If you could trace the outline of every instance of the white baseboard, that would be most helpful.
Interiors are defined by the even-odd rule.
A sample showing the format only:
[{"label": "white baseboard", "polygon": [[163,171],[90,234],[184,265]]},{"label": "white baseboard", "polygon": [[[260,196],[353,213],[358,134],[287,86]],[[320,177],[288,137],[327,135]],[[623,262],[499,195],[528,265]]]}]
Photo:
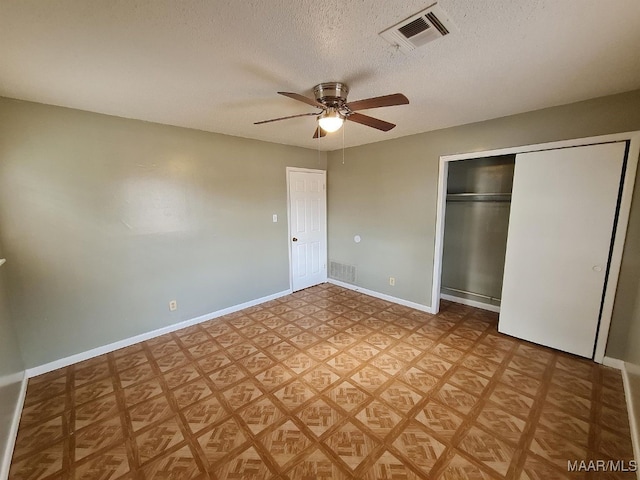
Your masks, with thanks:
[{"label": "white baseboard", "polygon": [[[617,369],[616,365],[621,365],[622,376],[627,409],[628,413],[634,457],[636,461],[640,461],[640,426],[638,422],[640,419],[636,417],[636,409],[631,388],[631,382],[629,378],[630,375],[636,375],[640,376],[640,366],[635,365],[618,359],[613,359],[609,357],[605,357],[605,366],[609,362],[613,363],[612,367]],[[636,472],[637,479],[640,480],[640,470]]]},{"label": "white baseboard", "polygon": [[439,298],[449,301],[473,307],[493,312],[500,313],[500,307],[496,305],[493,305],[481,302],[455,296],[441,293]]},{"label": "white baseboard", "polygon": [[98,356],[144,341],[212,319],[279,298],[292,293],[291,288],[277,293],[236,305],[174,324],[115,342],[57,360],[38,366],[30,368],[26,370],[27,377],[31,378],[76,363]]},{"label": "white baseboard", "polygon": [[0,465],[0,480],[6,480],[8,479],[11,462],[16,440],[27,388],[28,381],[28,377],[25,372],[21,372],[22,379],[19,394],[14,409],[12,422],[8,434],[7,442],[5,450],[2,454],[2,461]]},{"label": "white baseboard", "polygon": [[412,308],[418,310],[433,314],[435,313],[432,307],[427,306],[406,300],[360,287],[347,283],[332,279],[327,279],[327,282],[335,285],[368,295],[374,297]]},{"label": "white baseboard", "polygon": [[625,367],[625,362],[619,359],[614,358],[605,356],[603,359],[602,364],[605,366],[617,369],[623,371],[624,371]]}]

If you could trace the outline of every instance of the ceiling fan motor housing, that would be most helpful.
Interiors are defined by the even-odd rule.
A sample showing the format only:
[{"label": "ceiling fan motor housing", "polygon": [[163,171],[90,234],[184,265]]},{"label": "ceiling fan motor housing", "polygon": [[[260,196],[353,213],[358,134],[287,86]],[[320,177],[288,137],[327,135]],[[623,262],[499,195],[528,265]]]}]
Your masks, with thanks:
[{"label": "ceiling fan motor housing", "polygon": [[329,82],[325,83],[322,83],[314,87],[314,94],[317,101],[329,107],[340,107],[345,104],[349,90],[348,86],[346,84],[338,82]]}]

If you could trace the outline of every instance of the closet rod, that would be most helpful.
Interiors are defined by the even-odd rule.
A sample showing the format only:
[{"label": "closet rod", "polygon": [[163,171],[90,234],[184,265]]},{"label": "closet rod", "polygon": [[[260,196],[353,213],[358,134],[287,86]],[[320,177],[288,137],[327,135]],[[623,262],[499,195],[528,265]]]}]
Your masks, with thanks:
[{"label": "closet rod", "polygon": [[504,192],[496,192],[492,193],[448,193],[447,196],[458,197],[464,197],[475,196],[479,197],[488,196],[506,196],[510,197],[512,193]]}]

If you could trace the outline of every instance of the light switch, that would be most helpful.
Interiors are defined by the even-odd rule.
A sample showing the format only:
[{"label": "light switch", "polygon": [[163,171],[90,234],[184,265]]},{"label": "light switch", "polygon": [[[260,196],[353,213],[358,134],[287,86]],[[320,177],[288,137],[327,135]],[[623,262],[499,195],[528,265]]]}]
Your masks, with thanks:
[{"label": "light switch", "polygon": [[273,223],[277,223],[278,219],[278,218],[277,214],[273,214]]}]

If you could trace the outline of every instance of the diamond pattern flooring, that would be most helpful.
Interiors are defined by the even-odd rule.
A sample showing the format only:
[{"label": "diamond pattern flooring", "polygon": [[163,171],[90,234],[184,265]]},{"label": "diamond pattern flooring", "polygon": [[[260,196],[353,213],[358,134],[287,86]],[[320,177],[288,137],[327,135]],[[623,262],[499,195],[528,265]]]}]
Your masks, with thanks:
[{"label": "diamond pattern flooring", "polygon": [[30,379],[10,473],[10,479],[79,479],[344,480],[636,478],[632,472],[592,476],[567,472],[567,460],[632,460],[632,447],[620,373],[595,363],[498,334],[496,314],[444,301],[441,312],[434,316],[325,283],[252,308],[218,318]]}]

